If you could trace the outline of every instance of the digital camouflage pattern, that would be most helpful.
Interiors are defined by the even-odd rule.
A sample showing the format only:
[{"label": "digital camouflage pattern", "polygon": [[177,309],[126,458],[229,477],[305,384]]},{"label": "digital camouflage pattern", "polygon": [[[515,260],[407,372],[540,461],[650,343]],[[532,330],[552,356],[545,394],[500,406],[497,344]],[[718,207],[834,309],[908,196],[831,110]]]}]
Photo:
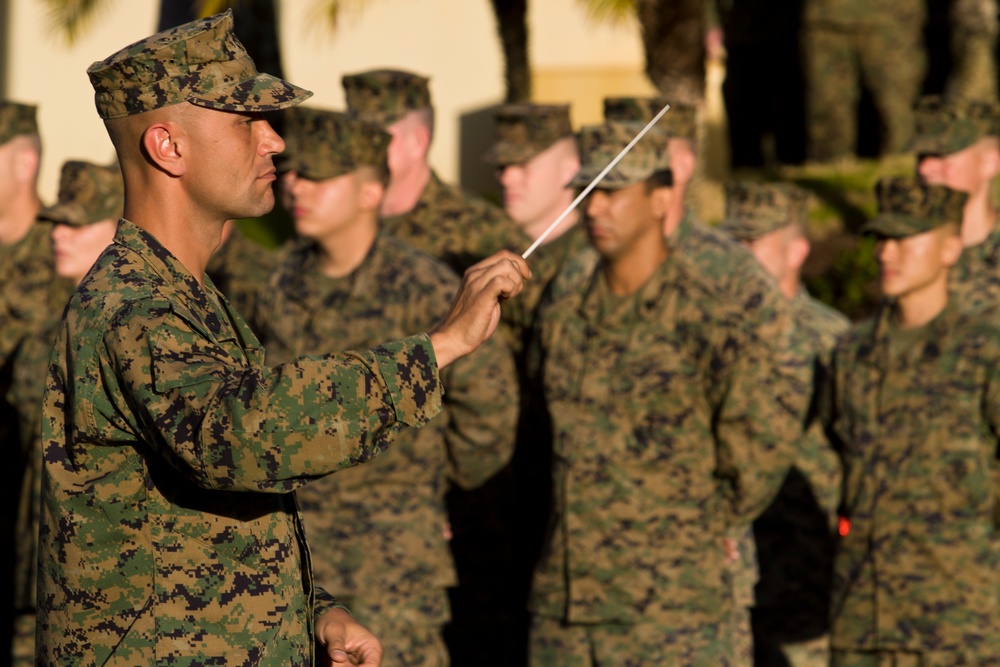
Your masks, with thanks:
[{"label": "digital camouflage pattern", "polygon": [[924,184],[914,177],[894,177],[881,179],[876,183],[875,192],[879,211],[877,216],[862,226],[861,232],[886,237],[904,237],[919,234],[949,223],[961,226],[965,204],[968,198],[967,194],[941,186]]},{"label": "digital camouflage pattern", "polygon": [[[641,122],[643,126],[659,113],[668,102],[665,98],[653,97],[648,98],[636,97],[613,97],[604,99],[604,117],[606,121],[618,121]],[[669,137],[695,140],[697,132],[696,107],[681,103],[670,103],[670,108],[653,128]]]},{"label": "digital camouflage pattern", "polygon": [[4,365],[24,338],[38,330],[52,315],[60,313],[71,290],[71,284],[55,275],[55,260],[51,242],[52,224],[44,221],[36,221],[20,241],[0,251],[0,366]]},{"label": "digital camouflage pattern", "polygon": [[[35,603],[38,520],[42,456],[39,440],[41,406],[49,360],[62,312],[61,308],[47,313],[48,318],[44,324],[26,336],[10,360],[11,378],[5,399],[17,414],[18,459],[22,476],[19,487],[19,500],[16,510],[14,576],[15,632],[14,643],[15,665],[34,665]],[[122,178],[117,166],[105,167],[85,162],[71,161],[64,164],[61,175],[58,203],[41,211],[39,217],[55,222],[77,226],[118,218],[121,214],[123,202]],[[69,297],[68,284],[62,300]]]},{"label": "digital camouflage pattern", "polygon": [[832,618],[833,664],[864,664],[851,656],[837,656],[837,651],[878,651],[937,656],[919,664],[996,665],[1000,659],[1000,588],[996,531],[1000,418],[997,373],[1000,335],[995,314],[969,313],[953,300],[937,318],[918,330],[897,331],[891,324],[888,304],[875,317],[854,328],[836,348],[833,365],[832,406],[828,419],[837,438],[845,473],[841,514],[850,523],[836,550]]},{"label": "digital camouflage pattern", "polygon": [[761,183],[745,181],[732,181],[725,184],[725,216],[717,228],[738,240],[750,241],[761,237],[769,233],[793,224],[806,225],[808,221],[808,193],[793,184],[775,183]]},{"label": "digital camouflage pattern", "polygon": [[104,60],[91,64],[87,72],[95,92],[95,104],[101,118],[107,120],[131,115],[185,102],[212,109],[237,112],[259,112],[279,110],[296,104],[310,97],[312,93],[268,74],[259,73],[245,49],[234,34],[232,12],[226,12],[175,27],[129,45]]},{"label": "digital camouflage pattern", "polygon": [[946,155],[960,151],[976,142],[983,137],[1000,135],[1000,110],[996,102],[989,102],[981,100],[946,100],[939,96],[924,96],[918,102],[914,110],[915,122],[914,137],[907,149],[918,154]]},{"label": "digital camouflage pattern", "polygon": [[404,427],[425,425],[440,409],[441,391],[433,350],[426,335],[385,344],[367,352],[304,358],[272,369],[264,366],[264,351],[242,319],[209,282],[202,288],[192,274],[147,232],[122,219],[115,239],[70,299],[47,374],[40,432],[44,455],[39,544],[38,664],[201,664],[312,665],[314,618],[336,602],[313,587],[308,552],[291,491],[328,473],[373,459]]},{"label": "digital camouflage pattern", "polygon": [[785,476],[806,410],[808,379],[805,359],[792,346],[792,329],[787,306],[747,250],[688,216],[670,240],[671,255],[644,287],[631,297],[612,298],[599,268],[588,278],[582,291],[571,290],[544,311],[541,327],[545,393],[554,429],[555,528],[535,579],[532,604],[534,614],[574,624],[656,623],[674,628],[688,651],[702,650],[700,664],[723,664],[732,658],[732,642],[716,640],[731,633],[735,591],[722,539],[736,526],[746,525],[766,508]]},{"label": "digital camouflage pattern", "polygon": [[74,226],[81,226],[107,220],[116,220],[122,216],[124,201],[124,186],[121,172],[117,164],[101,166],[86,161],[66,161],[62,166],[57,204],[45,208],[39,213],[39,217],[56,223]]},{"label": "digital camouflage pattern", "polygon": [[33,105],[28,105],[8,100],[0,100],[0,144],[4,144],[18,136],[29,135],[27,136],[38,135],[38,130],[36,118],[37,114],[37,107]]},{"label": "digital camouflage pattern", "polygon": [[948,11],[952,65],[945,90],[949,96],[961,99],[997,99],[997,77],[996,54],[997,40],[999,29],[997,0],[953,0]]},{"label": "digital camouflage pattern", "polygon": [[972,310],[1000,305],[1000,225],[998,225],[983,242],[974,246],[964,248],[959,260],[952,268],[949,275],[949,292],[967,308]]},{"label": "digital camouflage pattern", "polygon": [[[429,630],[443,650],[439,631],[449,618],[447,588],[458,584],[445,532],[448,521],[443,498],[450,481],[465,489],[479,486],[506,464],[513,450],[518,407],[517,383],[513,359],[500,339],[494,336],[475,352],[440,371],[445,393],[442,413],[421,429],[406,430],[396,438],[391,452],[371,463],[327,477],[296,492],[313,557],[315,581],[350,604],[352,613],[381,639],[386,649],[385,665],[435,665],[435,651],[426,654]],[[319,249],[309,240],[298,240],[283,251],[281,261],[261,294],[260,327],[269,365],[304,355],[367,348],[381,341],[430,330],[444,319],[460,281],[446,266],[385,235],[378,237],[362,264],[347,277],[332,279],[321,274]]]},{"label": "digital camouflage pattern", "polygon": [[[572,187],[583,188],[590,184],[620,152],[644,127],[640,122],[608,121],[600,125],[583,126],[580,131],[580,151],[581,169],[570,183]],[[623,188],[645,180],[655,172],[670,169],[669,158],[665,142],[649,141],[640,141],[605,175],[598,185],[602,188],[613,189]]]},{"label": "digital camouflage pattern", "polygon": [[345,93],[348,111],[367,121],[385,126],[393,123],[412,111],[432,108],[432,104],[429,89],[429,79],[406,71],[384,69],[374,70],[343,76],[342,83]]},{"label": "digital camouflage pattern", "polygon": [[514,165],[526,162],[562,139],[573,137],[573,131],[570,119],[570,109],[568,104],[553,105],[531,104],[511,104],[500,107],[495,114],[497,133],[496,141],[484,158],[488,163],[498,166]]},{"label": "digital camouflage pattern", "polygon": [[298,106],[287,111],[286,135],[291,139],[291,151],[286,159],[282,160],[281,170],[295,171],[299,176],[316,181],[334,178],[351,172],[362,166],[374,167],[382,178],[388,178],[387,153],[391,136],[377,125],[365,122],[341,112]]},{"label": "digital camouflage pattern", "polygon": [[807,159],[817,161],[827,161],[854,156],[857,148],[857,115],[862,80],[872,97],[880,119],[882,153],[898,153],[904,150],[913,133],[913,106],[921,90],[927,63],[923,39],[923,30],[926,14],[924,0],[806,0],[803,5],[803,21],[800,33],[805,88]]},{"label": "digital camouflage pattern", "polygon": [[[753,523],[759,567],[759,580],[755,588],[753,616],[753,637],[758,667],[826,667],[829,663],[829,610],[837,504],[840,496],[840,462],[817,416],[815,406],[807,413],[794,464],[771,506]],[[848,318],[809,296],[804,287],[791,299],[792,313],[800,343],[813,357],[812,395],[816,400],[828,377],[833,348],[849,326]]]},{"label": "digital camouflage pattern", "polygon": [[235,226],[229,236],[211,257],[206,268],[206,273],[214,284],[246,322],[253,322],[255,317],[259,291],[278,261],[275,253],[250,239]]},{"label": "digital camouflage pattern", "polygon": [[530,244],[532,240],[496,207],[460,188],[446,184],[432,171],[430,180],[412,210],[402,214],[383,218],[380,223],[386,233],[443,262],[459,275],[472,265],[505,248],[521,254]]}]

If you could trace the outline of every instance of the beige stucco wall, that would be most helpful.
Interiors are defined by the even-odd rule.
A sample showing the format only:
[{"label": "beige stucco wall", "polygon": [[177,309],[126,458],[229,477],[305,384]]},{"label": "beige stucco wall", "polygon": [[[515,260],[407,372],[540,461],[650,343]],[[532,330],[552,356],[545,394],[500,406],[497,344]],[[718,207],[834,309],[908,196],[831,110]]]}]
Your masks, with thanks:
[{"label": "beige stucco wall", "polygon": [[[363,15],[346,15],[336,33],[325,28],[315,13],[316,0],[279,0],[285,74],[290,80],[316,92],[312,104],[334,108],[344,105],[339,78],[345,73],[378,67],[400,67],[430,76],[439,124],[430,160],[445,178],[456,180],[460,166],[459,125],[463,115],[499,102],[503,95],[503,63],[491,9],[487,0],[371,0]],[[77,158],[104,161],[113,157],[110,144],[92,106],[92,93],[85,72],[88,65],[124,45],[150,34],[155,28],[158,3],[153,0],[121,0],[111,2],[71,48],[49,30],[44,5],[38,0],[8,0],[10,14],[7,29],[9,52],[0,65],[6,69],[7,98],[39,104],[45,151],[40,186],[45,199],[55,198],[60,164],[66,159]],[[598,121],[602,96],[609,94],[645,93],[650,90],[641,73],[642,55],[635,24],[613,27],[597,25],[588,19],[575,0],[540,0],[530,3],[529,24],[537,100],[573,102],[575,124]],[[476,137],[478,143],[488,141],[488,137]]]}]

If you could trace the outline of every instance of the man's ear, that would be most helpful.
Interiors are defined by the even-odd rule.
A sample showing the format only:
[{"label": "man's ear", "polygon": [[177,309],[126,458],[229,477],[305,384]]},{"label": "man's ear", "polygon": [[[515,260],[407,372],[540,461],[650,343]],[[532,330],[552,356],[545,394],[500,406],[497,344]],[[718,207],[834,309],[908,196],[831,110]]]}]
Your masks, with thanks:
[{"label": "man's ear", "polygon": [[175,124],[166,122],[158,122],[150,126],[143,132],[141,141],[143,152],[149,161],[162,171],[172,176],[180,176],[186,172],[185,151],[181,145],[179,128]]},{"label": "man's ear", "polygon": [[667,187],[656,187],[650,194],[650,205],[653,216],[663,224],[665,224],[668,215],[674,198],[674,189]]},{"label": "man's ear", "polygon": [[431,142],[431,132],[429,128],[422,123],[416,123],[411,130],[411,135],[410,139],[412,143],[412,148],[414,151],[414,157],[422,157],[427,155]]},{"label": "man's ear", "polygon": [[560,163],[560,170],[559,174],[560,182],[564,184],[569,184],[580,170],[580,160],[578,155],[567,155]]},{"label": "man's ear", "polygon": [[373,179],[369,179],[361,182],[359,192],[359,200],[360,208],[364,211],[379,211],[385,188],[380,181]]},{"label": "man's ear", "polygon": [[960,235],[954,234],[949,234],[944,240],[942,247],[942,260],[945,265],[949,267],[953,266],[959,259],[963,251],[963,246]]},{"label": "man's ear", "polygon": [[690,182],[694,174],[696,163],[696,158],[693,147],[687,140],[671,140],[671,144],[668,148],[669,154],[670,167],[673,177],[675,185],[683,187]]},{"label": "man's ear", "polygon": [[803,236],[796,236],[790,242],[787,249],[787,263],[789,268],[799,273],[810,252],[811,246],[807,238]]},{"label": "man's ear", "polygon": [[15,156],[15,177],[20,184],[33,186],[36,181],[40,162],[40,153],[26,142],[17,149]]}]

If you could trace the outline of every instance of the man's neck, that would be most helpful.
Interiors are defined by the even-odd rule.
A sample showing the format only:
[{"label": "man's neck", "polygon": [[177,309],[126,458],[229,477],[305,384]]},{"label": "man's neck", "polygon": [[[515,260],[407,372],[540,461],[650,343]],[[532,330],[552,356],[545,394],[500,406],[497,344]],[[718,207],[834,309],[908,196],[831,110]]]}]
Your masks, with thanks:
[{"label": "man's neck", "polygon": [[378,224],[376,216],[372,214],[367,214],[338,233],[316,239],[320,254],[320,270],[323,275],[332,278],[339,278],[349,275],[361,265],[370,251],[378,234]]},{"label": "man's neck", "polygon": [[668,250],[661,237],[634,244],[633,248],[627,252],[615,258],[606,258],[604,265],[604,274],[611,292],[618,296],[625,296],[633,294],[643,287],[650,279],[667,258]]},{"label": "man's neck", "polygon": [[664,238],[669,238],[675,232],[686,215],[687,209],[685,205],[686,184],[675,184],[673,190],[673,198],[664,220],[663,231]]},{"label": "man's neck", "polygon": [[22,197],[18,197],[7,206],[4,214],[0,219],[0,246],[11,246],[22,240],[27,234],[34,223],[41,208],[41,203],[36,194],[32,192]]},{"label": "man's neck", "polygon": [[381,217],[391,217],[404,214],[413,209],[431,179],[432,171],[426,161],[416,165],[406,173],[392,176],[385,193],[381,208]]},{"label": "man's neck", "polygon": [[793,274],[778,281],[779,290],[786,298],[790,300],[794,298],[800,289],[800,278],[797,274]]},{"label": "man's neck", "polygon": [[997,221],[997,211],[991,199],[989,187],[985,187],[980,192],[971,196],[964,207],[961,231],[963,247],[972,247],[978,245],[987,239],[996,227]]},{"label": "man's neck", "polygon": [[892,316],[898,327],[902,329],[912,329],[920,327],[930,322],[942,312],[947,305],[948,299],[947,274],[944,274],[943,279],[939,279],[923,288],[898,297],[893,306]]}]

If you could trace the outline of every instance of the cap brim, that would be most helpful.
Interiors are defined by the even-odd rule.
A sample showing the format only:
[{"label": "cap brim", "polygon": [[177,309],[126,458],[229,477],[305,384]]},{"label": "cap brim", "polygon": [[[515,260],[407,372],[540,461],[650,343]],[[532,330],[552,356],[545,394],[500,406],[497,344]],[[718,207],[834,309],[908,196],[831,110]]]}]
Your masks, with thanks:
[{"label": "cap brim", "polygon": [[99,222],[105,218],[94,219],[93,214],[87,212],[83,206],[73,203],[67,203],[65,204],[57,204],[43,209],[38,213],[38,218],[61,224],[76,226],[83,226]]},{"label": "cap brim", "polygon": [[[594,187],[606,189],[622,189],[638,183],[644,182],[648,176],[640,178],[632,177],[615,167]],[[566,187],[581,189],[587,187],[600,174],[604,166],[590,168],[586,167],[582,168],[570,182]]]},{"label": "cap brim", "polygon": [[199,95],[188,98],[189,102],[198,106],[226,111],[245,112],[261,112],[276,111],[297,105],[312,96],[312,92],[289,83],[281,79],[265,73],[261,73],[254,77],[231,86],[214,90],[212,95]]},{"label": "cap brim", "polygon": [[[889,238],[902,238],[916,235],[933,229],[935,225],[928,226],[925,228],[921,225],[915,225],[912,216],[889,214],[882,213],[859,228],[862,234],[879,236]],[[920,221],[925,225],[927,221]]]},{"label": "cap brim", "polygon": [[749,229],[741,220],[730,218],[726,218],[719,223],[716,228],[736,240],[741,241],[752,241],[765,235],[768,231],[753,230]]},{"label": "cap brim", "polygon": [[516,145],[508,142],[498,142],[485,154],[483,158],[486,163],[498,167],[520,164],[526,162],[542,151],[533,146]]}]

